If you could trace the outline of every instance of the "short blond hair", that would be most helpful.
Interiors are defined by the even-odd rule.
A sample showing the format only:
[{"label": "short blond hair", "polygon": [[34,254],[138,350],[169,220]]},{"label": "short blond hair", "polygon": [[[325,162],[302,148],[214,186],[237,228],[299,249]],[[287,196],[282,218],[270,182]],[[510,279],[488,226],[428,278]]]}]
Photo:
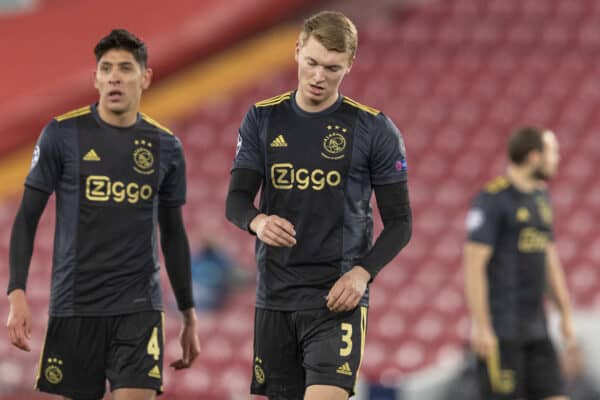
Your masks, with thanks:
[{"label": "short blond hair", "polygon": [[324,46],[327,50],[340,52],[342,53],[349,52],[351,57],[354,57],[358,44],[358,36],[356,26],[347,16],[340,12],[334,11],[322,11],[311,16],[304,21],[304,25],[299,37],[299,42],[301,46],[312,36]]}]

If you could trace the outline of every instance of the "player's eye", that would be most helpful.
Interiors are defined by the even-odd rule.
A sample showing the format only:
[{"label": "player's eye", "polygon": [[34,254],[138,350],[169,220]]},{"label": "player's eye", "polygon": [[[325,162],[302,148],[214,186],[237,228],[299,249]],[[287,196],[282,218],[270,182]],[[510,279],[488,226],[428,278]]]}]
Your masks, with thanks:
[{"label": "player's eye", "polygon": [[328,69],[326,70],[332,71],[330,72],[335,72],[339,71],[339,67],[337,66],[330,66],[326,68]]}]

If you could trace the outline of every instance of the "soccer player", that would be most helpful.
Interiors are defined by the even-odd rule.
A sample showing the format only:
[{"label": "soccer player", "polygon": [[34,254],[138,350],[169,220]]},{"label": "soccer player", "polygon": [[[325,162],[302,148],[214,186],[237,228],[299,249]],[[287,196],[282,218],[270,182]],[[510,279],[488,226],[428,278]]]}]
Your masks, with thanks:
[{"label": "soccer player", "polygon": [[514,133],[509,141],[508,154],[510,161],[506,174],[491,181],[475,199],[467,218],[468,237],[464,255],[467,300],[472,316],[471,346],[480,358],[480,383],[485,399],[564,399],[563,390],[557,356],[548,335],[543,299],[546,290],[558,307],[562,317],[561,329],[568,348],[575,344],[568,292],[554,242],[552,227],[553,217],[545,182],[555,174],[559,160],[558,142],[551,131],[534,128],[522,128]]},{"label": "soccer player", "polygon": [[10,309],[7,325],[11,343],[20,349],[30,351],[31,318],[25,295],[26,284],[37,224],[51,193],[56,192],[56,224],[48,327],[35,385],[38,390],[74,399],[98,399],[103,396],[108,378],[115,400],[153,400],[162,390],[162,377],[164,317],[159,280],[159,262],[157,250],[157,221],[160,225],[161,243],[171,284],[183,319],[181,335],[182,358],[170,364],[176,369],[188,368],[200,351],[192,296],[189,247],[181,212],[186,190],[185,165],[181,143],[170,131],[139,111],[141,94],[150,85],[152,72],[147,66],[147,48],[142,41],[128,31],[119,29],[102,38],[93,50],[96,56],[95,87],[99,93],[98,103],[55,117],[44,129],[35,148],[30,172],[26,179],[23,198],[13,226],[10,247],[10,279],[8,290]]},{"label": "soccer player", "polygon": [[[337,400],[347,399],[354,391],[364,348],[367,317],[368,285],[382,268],[408,243],[411,233],[411,213],[409,205],[405,151],[400,133],[389,118],[381,112],[340,94],[340,84],[351,68],[357,46],[357,31],[353,23],[341,13],[325,11],[315,14],[306,20],[296,45],[295,56],[298,66],[298,85],[296,90],[256,103],[251,107],[241,125],[226,205],[227,218],[237,226],[257,236],[256,253],[258,268],[252,393],[275,399]],[[372,246],[372,212],[369,200],[374,189],[384,225],[382,232]],[[252,204],[261,186],[260,209]]]}]

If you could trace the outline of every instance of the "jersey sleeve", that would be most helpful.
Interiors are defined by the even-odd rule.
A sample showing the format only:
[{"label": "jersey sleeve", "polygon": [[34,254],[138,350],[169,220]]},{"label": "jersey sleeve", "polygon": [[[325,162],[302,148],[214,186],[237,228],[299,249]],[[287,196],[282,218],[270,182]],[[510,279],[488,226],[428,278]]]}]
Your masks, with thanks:
[{"label": "jersey sleeve", "polygon": [[399,182],[407,180],[407,171],[406,152],[401,133],[391,120],[386,116],[382,114],[376,120],[377,126],[374,127],[374,135],[371,148],[370,167],[371,181],[373,185],[382,185]]},{"label": "jersey sleeve", "polygon": [[62,174],[63,163],[58,123],[53,119],[42,131],[38,140],[34,148],[30,171],[26,178],[25,183],[28,186],[50,194],[55,190]]},{"label": "jersey sleeve", "polygon": [[466,222],[467,236],[469,241],[477,242],[493,246],[495,246],[501,221],[500,220],[501,213],[496,197],[486,192],[481,192],[475,199],[467,215]]},{"label": "jersey sleeve", "polygon": [[253,106],[246,115],[240,127],[239,132],[235,157],[232,169],[245,168],[255,170],[264,176],[264,161],[260,143],[260,129],[258,121],[257,107]]},{"label": "jersey sleeve", "polygon": [[186,165],[182,145],[179,139],[174,137],[175,141],[168,169],[164,180],[159,191],[159,205],[163,207],[177,207],[185,204],[186,198]]}]

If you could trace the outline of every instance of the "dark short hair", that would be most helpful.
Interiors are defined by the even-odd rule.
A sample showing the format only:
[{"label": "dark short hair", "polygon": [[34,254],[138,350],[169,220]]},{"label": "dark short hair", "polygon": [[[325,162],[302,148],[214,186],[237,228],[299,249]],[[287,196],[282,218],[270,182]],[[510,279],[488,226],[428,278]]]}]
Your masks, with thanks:
[{"label": "dark short hair", "polygon": [[102,38],[94,48],[94,52],[97,63],[105,53],[112,49],[122,49],[131,53],[139,64],[144,68],[147,66],[147,48],[144,42],[132,33],[124,29],[114,29],[106,36]]},{"label": "dark short hair", "polygon": [[542,152],[544,147],[542,138],[543,130],[536,127],[524,127],[515,131],[510,138],[508,146],[508,151],[509,159],[515,164],[520,165],[525,162],[530,152],[535,151]]}]

